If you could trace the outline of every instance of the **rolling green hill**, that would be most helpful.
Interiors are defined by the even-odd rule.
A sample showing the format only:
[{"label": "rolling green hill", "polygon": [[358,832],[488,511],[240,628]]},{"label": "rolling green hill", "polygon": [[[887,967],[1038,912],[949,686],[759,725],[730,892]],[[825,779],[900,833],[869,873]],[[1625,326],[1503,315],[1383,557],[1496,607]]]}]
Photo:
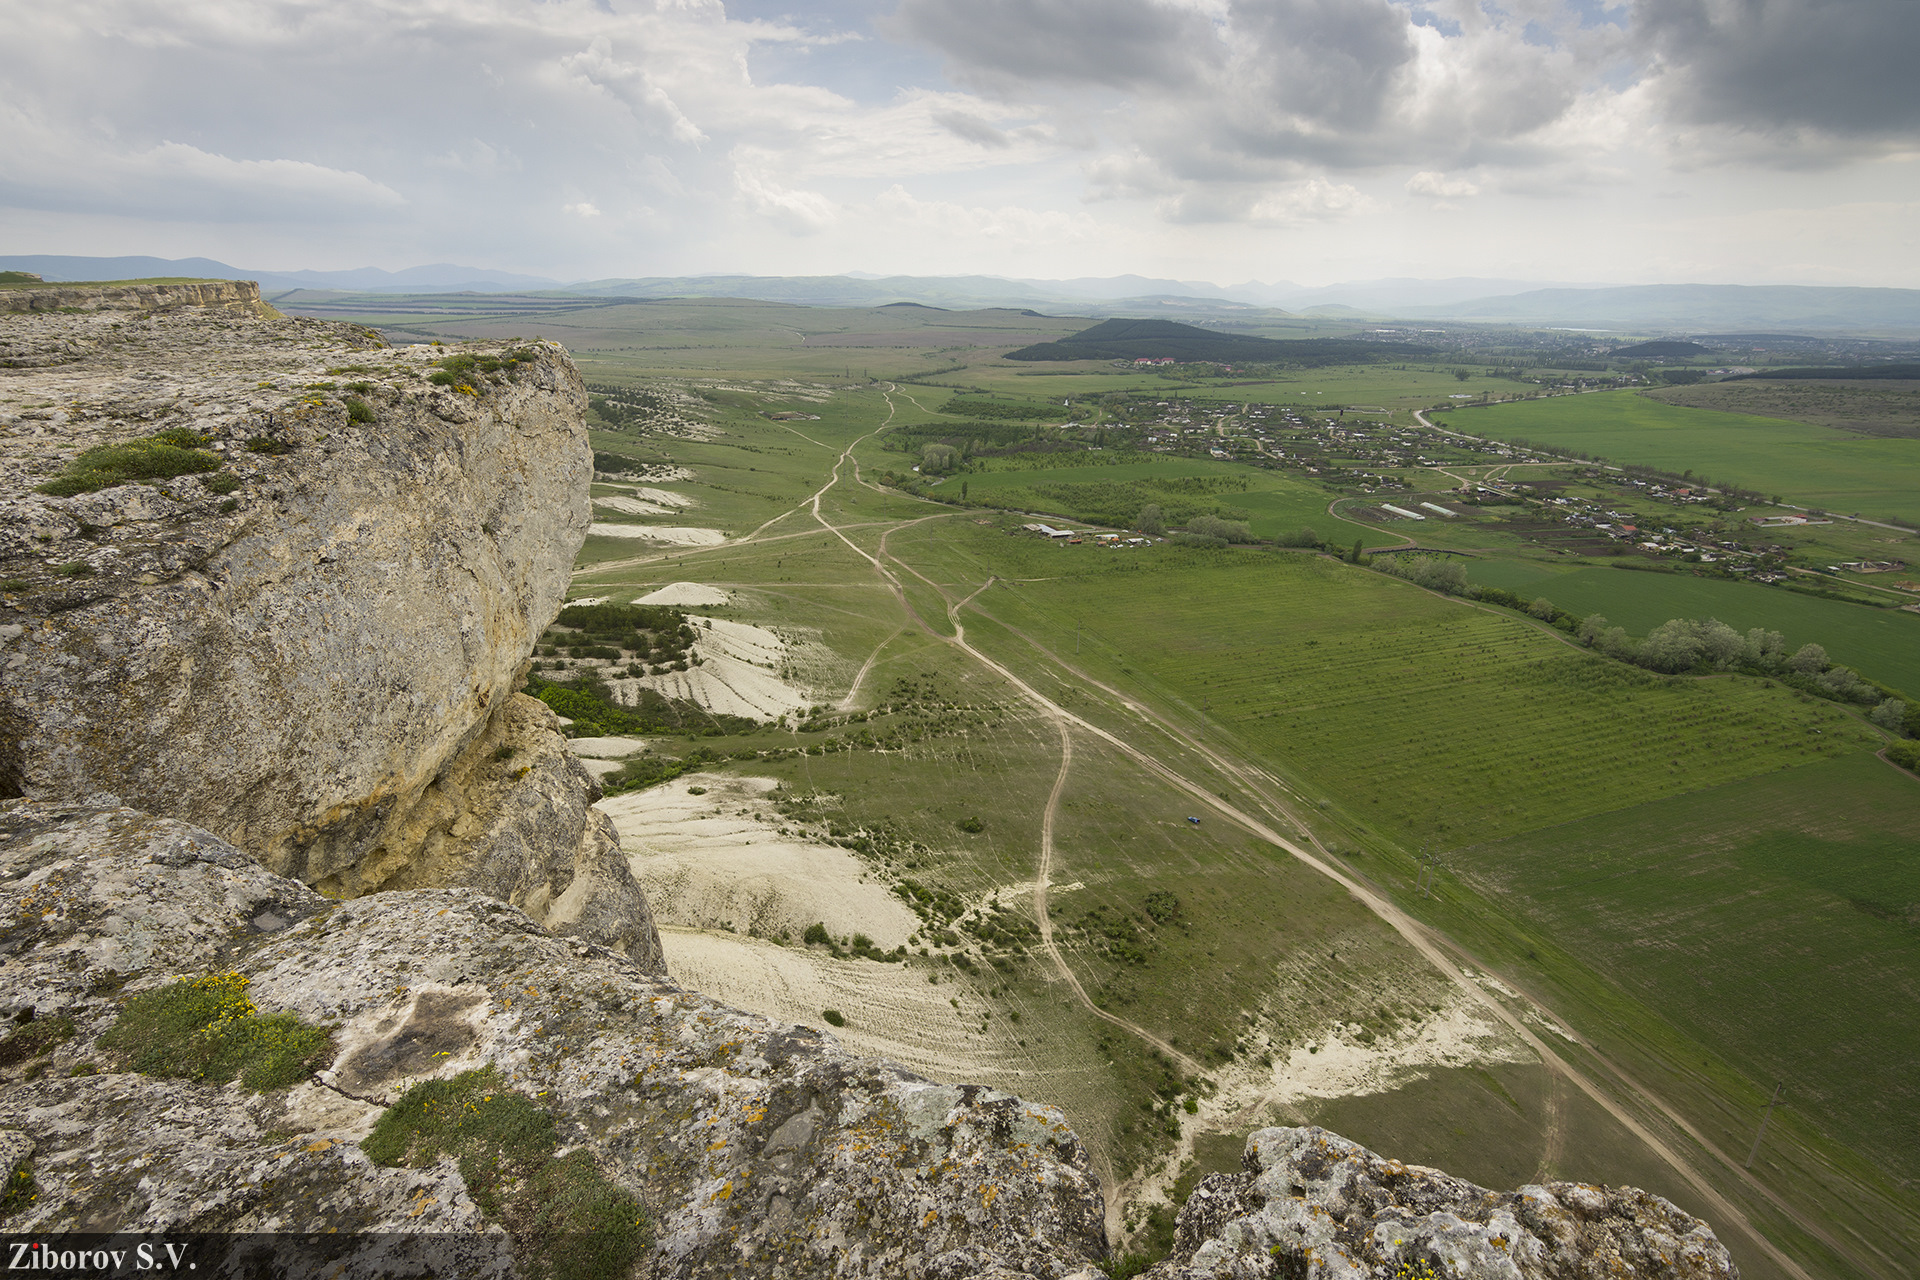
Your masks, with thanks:
[{"label": "rolling green hill", "polygon": [[1049,361],[1171,358],[1183,362],[1226,362],[1272,364],[1306,367],[1361,363],[1428,354],[1428,349],[1412,344],[1336,339],[1279,340],[1220,333],[1172,321],[1117,319],[1105,321],[1068,338],[1028,346],[1008,353],[1007,360]]}]

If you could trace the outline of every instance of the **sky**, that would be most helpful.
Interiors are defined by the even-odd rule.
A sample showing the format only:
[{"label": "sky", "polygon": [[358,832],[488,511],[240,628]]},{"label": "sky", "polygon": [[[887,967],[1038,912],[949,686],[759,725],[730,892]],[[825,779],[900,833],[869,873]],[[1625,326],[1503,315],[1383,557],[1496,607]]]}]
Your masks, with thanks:
[{"label": "sky", "polygon": [[692,274],[983,274],[1052,279],[1129,274],[1218,283],[1478,277],[1606,283],[1703,282],[1920,286],[1920,3],[1910,0],[668,0],[0,0],[0,254],[207,256],[253,270],[332,269],[453,262],[569,280]]}]

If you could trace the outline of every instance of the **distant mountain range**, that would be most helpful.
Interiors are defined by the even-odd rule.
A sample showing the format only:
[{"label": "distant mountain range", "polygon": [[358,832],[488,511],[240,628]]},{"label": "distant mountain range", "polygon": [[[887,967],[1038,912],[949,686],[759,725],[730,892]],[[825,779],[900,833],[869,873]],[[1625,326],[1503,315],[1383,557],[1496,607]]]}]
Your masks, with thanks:
[{"label": "distant mountain range", "polygon": [[1853,330],[1909,330],[1920,328],[1920,289],[1801,286],[1680,285],[1664,285],[1537,289],[1509,296],[1482,298],[1452,305],[1403,309],[1402,315],[1460,320],[1638,330],[1689,331],[1744,329]]},{"label": "distant mountain range", "polygon": [[266,294],[301,289],[357,293],[544,292],[608,298],[734,297],[817,306],[878,306],[902,301],[955,309],[1013,307],[1099,317],[1173,318],[1216,325],[1257,323],[1264,327],[1298,316],[1313,320],[1425,320],[1574,328],[1633,335],[1754,331],[1920,333],[1920,290],[1813,286],[1657,285],[1627,286],[1560,284],[1474,277],[1433,280],[1394,278],[1315,287],[1253,281],[1230,286],[1130,275],[1062,280],[1015,279],[995,276],[881,276],[858,272],[821,276],[724,275],[596,279],[571,282],[447,263],[398,270],[296,271],[238,269],[210,259],[106,258],[45,255],[0,256],[0,270],[24,270],[62,281],[170,276],[258,280]]}]

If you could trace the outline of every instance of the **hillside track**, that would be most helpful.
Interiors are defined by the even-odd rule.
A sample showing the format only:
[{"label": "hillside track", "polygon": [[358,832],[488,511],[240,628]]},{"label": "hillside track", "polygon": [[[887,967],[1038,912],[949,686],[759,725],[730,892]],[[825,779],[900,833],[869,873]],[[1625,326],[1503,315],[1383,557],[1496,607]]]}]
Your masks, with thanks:
[{"label": "hillside track", "polygon": [[[1073,678],[1104,691],[1194,751],[1222,774],[1234,778],[1283,815],[1316,849],[1311,853],[1249,814],[1114,735],[1049,702],[1064,720],[1102,739],[1223,816],[1339,884],[1401,936],[1463,992],[1513,1030],[1552,1071],[1565,1078],[1653,1151],[1710,1206],[1717,1219],[1738,1225],[1772,1261],[1798,1280],[1814,1278],[1755,1228],[1750,1218],[1707,1181],[1694,1165],[1536,1035],[1523,1020],[1474,981],[1469,970],[1491,971],[1452,940],[1409,916],[1381,892],[1357,880],[1327,860],[1332,856],[1270,788],[1280,784],[1267,772],[1239,764],[1126,695],[1058,657],[1018,630],[994,618],[977,604],[971,607],[1024,641]],[[1629,1096],[1694,1141],[1733,1176],[1866,1275],[1880,1274],[1859,1264],[1854,1253],[1711,1144],[1678,1111],[1583,1041],[1579,1043],[1611,1074]],[[1552,1014],[1543,1003],[1528,1001],[1544,1013]],[[983,662],[1005,671],[983,655]]]},{"label": "hillside track", "polygon": [[[891,552],[887,545],[894,531],[938,516],[905,522],[882,535],[879,553],[938,593],[946,601],[954,636],[939,636],[1012,685],[1060,728],[1063,760],[1045,811],[1035,898],[1036,913],[1049,956],[1086,1009],[1166,1053],[1195,1074],[1203,1074],[1198,1064],[1147,1030],[1096,1007],[1071,972],[1053,939],[1045,894],[1052,856],[1052,820],[1065,786],[1074,730],[1101,740],[1205,806],[1335,882],[1390,927],[1471,1000],[1511,1029],[1549,1069],[1577,1088],[1653,1152],[1696,1192],[1719,1221],[1734,1224],[1794,1280],[1815,1278],[1756,1229],[1749,1216],[1712,1185],[1685,1156],[1533,1032],[1519,1016],[1475,982],[1469,967],[1486,968],[1469,958],[1464,965],[1454,954],[1466,954],[1452,940],[1411,917],[1380,891],[1346,873],[1292,811],[1268,789],[1278,781],[1224,755],[1127,696],[1051,654],[1023,634],[1019,637],[1072,676],[1100,689],[1180,740],[1222,774],[1235,778],[1287,818],[1315,848],[1311,852],[1257,818],[1112,733],[1061,707],[1009,668],[967,642],[959,601],[945,588]],[[1701,1145],[1711,1156],[1720,1156],[1674,1108],[1607,1063],[1610,1072],[1631,1097]],[[1853,1258],[1829,1233],[1809,1222],[1762,1183],[1721,1158],[1731,1172],[1843,1258]],[[913,617],[899,579],[876,559],[861,552],[886,578]],[[975,602],[990,581],[966,596],[968,607],[1004,627]],[[1125,1198],[1118,1195],[1108,1209],[1110,1234]]]}]

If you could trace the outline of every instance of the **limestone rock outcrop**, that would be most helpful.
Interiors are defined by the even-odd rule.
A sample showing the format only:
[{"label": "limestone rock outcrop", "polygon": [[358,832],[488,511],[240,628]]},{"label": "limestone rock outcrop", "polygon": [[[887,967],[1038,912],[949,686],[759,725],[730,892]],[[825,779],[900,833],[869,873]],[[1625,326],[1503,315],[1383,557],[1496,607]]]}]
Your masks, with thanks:
[{"label": "limestone rock outcrop", "polygon": [[0,289],[0,313],[23,312],[165,310],[181,307],[216,308],[262,317],[279,315],[261,299],[257,281],[192,281],[172,282],[138,281],[109,285],[41,283],[31,287]]},{"label": "limestone rock outcrop", "polygon": [[[397,884],[470,884],[658,967],[658,938],[606,821],[589,810],[591,782],[564,754],[550,720],[513,703],[533,642],[558,610],[588,521],[585,391],[569,358],[553,343],[471,345],[457,353],[436,346],[395,349],[356,327],[193,306],[169,311],[15,315],[0,329],[15,346],[76,351],[74,360],[0,374],[0,795],[72,801],[100,792],[216,832],[280,873],[346,896]],[[41,491],[97,452],[163,439],[193,450],[200,468],[58,495]]]},{"label": "limestone rock outcrop", "polygon": [[[209,832],[114,806],[10,802],[0,813],[0,1014],[71,1019],[75,1034],[32,1062],[4,1068],[0,1130],[29,1145],[38,1198],[0,1225],[10,1231],[102,1230],[454,1233],[473,1242],[474,1256],[433,1274],[486,1274],[489,1225],[451,1161],[423,1169],[377,1166],[358,1145],[377,1115],[412,1083],[487,1065],[556,1118],[562,1139],[648,1208],[656,1227],[638,1274],[654,1277],[869,1277],[888,1280],[1093,1278],[1106,1251],[1100,1193],[1083,1148],[1058,1111],[981,1087],[934,1084],[894,1065],[849,1056],[830,1035],[734,1011],[654,975],[607,948],[549,934],[519,911],[467,888],[387,892],[338,904],[263,869]],[[317,1080],[269,1094],[125,1073],[97,1043],[124,995],[211,968],[248,975],[257,1005],[335,1028]]]},{"label": "limestone rock outcrop", "polygon": [[1645,1190],[1557,1182],[1496,1193],[1433,1169],[1389,1160],[1321,1128],[1262,1129],[1249,1137],[1241,1175],[1213,1174],[1199,1184],[1179,1215],[1172,1255],[1145,1274],[1152,1280],[1356,1280],[1424,1273],[1464,1280],[1601,1280],[1626,1275],[1692,1280],[1737,1280],[1738,1271],[1708,1225]]}]

